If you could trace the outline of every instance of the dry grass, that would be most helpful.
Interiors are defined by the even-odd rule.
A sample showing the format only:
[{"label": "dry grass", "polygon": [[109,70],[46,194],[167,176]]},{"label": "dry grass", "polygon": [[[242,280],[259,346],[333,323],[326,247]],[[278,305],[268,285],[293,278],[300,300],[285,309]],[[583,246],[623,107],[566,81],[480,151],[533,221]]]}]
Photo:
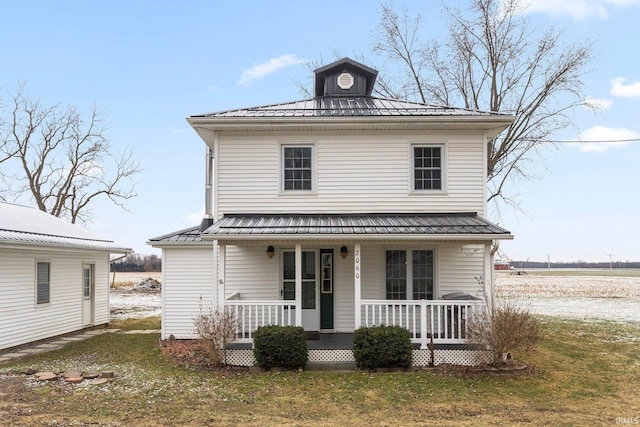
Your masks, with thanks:
[{"label": "dry grass", "polygon": [[[0,367],[0,416],[6,425],[101,425],[105,426],[228,425],[270,426],[275,425],[462,425],[615,425],[617,419],[633,419],[640,416],[640,324],[564,321],[545,319],[545,333],[537,353],[521,360],[534,364],[536,371],[522,375],[403,373],[370,374],[365,372],[287,372],[247,373],[195,371],[181,367],[163,356],[157,345],[157,335],[104,334],[84,342],[70,344],[63,349]],[[33,367],[58,371],[69,369],[116,370],[116,381],[102,386],[38,383],[25,377],[1,374],[21,367]]]}]

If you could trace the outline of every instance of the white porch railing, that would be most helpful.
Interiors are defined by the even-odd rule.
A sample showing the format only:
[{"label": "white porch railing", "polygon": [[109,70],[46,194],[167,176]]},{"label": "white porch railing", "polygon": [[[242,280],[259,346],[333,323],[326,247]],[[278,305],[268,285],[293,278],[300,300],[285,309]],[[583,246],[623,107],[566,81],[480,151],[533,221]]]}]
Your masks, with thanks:
[{"label": "white porch railing", "polygon": [[[459,344],[467,342],[468,333],[467,326],[473,315],[484,308],[484,301],[420,300],[361,300],[361,326],[375,326],[379,325],[400,326],[408,329],[413,343],[420,344],[421,348],[427,348],[431,338],[435,344]],[[295,325],[295,301],[274,300],[270,301],[228,300],[224,304],[238,320],[236,342],[252,342],[254,332],[259,326],[274,325],[286,326]]]},{"label": "white porch railing", "polygon": [[295,325],[295,301],[276,300],[268,301],[232,300],[226,300],[225,307],[233,313],[238,320],[237,329],[237,337],[236,342],[252,342],[254,332],[259,326],[274,325],[286,326]]},{"label": "white porch railing", "polygon": [[464,301],[440,300],[361,300],[361,307],[362,317],[361,326],[376,326],[380,325],[399,326],[407,328],[411,335],[412,342],[420,344],[421,348],[427,348],[432,336],[434,344],[453,344],[466,343],[468,335],[467,326],[473,315],[484,308],[484,301]]}]

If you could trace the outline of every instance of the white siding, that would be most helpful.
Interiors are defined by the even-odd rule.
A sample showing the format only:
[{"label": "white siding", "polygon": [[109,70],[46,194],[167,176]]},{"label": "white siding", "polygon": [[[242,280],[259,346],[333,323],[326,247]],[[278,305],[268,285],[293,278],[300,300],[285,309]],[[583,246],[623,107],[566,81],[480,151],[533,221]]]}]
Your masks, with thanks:
[{"label": "white siding", "polygon": [[[467,134],[463,133],[432,135],[426,138],[418,134],[388,135],[337,134],[325,133],[311,139],[307,136],[297,137],[285,134],[232,136],[221,133],[218,152],[217,171],[218,181],[217,186],[218,216],[228,213],[250,213],[273,212],[291,213],[346,212],[477,212],[483,216],[484,202],[483,145],[481,133]],[[280,143],[315,143],[317,171],[314,194],[283,194],[280,190]],[[447,192],[417,193],[411,192],[411,143],[445,143]]]},{"label": "white siding", "polygon": [[484,245],[480,244],[452,244],[440,246],[436,254],[438,263],[439,288],[438,297],[447,293],[460,291],[469,293],[473,295],[478,295],[481,291],[481,286],[476,278],[482,278],[484,274]]},{"label": "white siding", "polygon": [[225,299],[238,293],[237,298],[244,300],[279,300],[279,253],[269,259],[266,254],[266,245],[254,246],[235,246],[229,245],[226,250],[226,259],[227,257],[225,284]]},{"label": "white siding", "polygon": [[[83,307],[82,278],[82,264],[95,264],[95,288],[94,325],[109,323],[109,311],[108,254],[90,251],[73,252],[45,250],[0,249],[0,348],[7,348],[83,329],[82,311]],[[38,261],[50,263],[50,299],[48,304],[37,305],[35,298],[35,264]]]},{"label": "white siding", "polygon": [[216,307],[213,300],[214,292],[214,272],[213,251],[212,247],[204,247],[200,248],[164,248],[163,253],[163,275],[162,298],[163,302],[162,317],[162,339],[166,339],[171,335],[178,339],[188,339],[195,338],[193,322],[200,309],[207,310]]}]

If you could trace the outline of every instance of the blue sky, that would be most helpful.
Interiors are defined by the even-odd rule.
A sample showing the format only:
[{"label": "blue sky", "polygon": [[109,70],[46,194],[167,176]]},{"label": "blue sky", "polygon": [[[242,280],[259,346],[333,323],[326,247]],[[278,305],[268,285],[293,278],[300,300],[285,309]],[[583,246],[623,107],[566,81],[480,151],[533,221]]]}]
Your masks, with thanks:
[{"label": "blue sky", "polygon": [[[145,244],[146,239],[196,224],[201,220],[204,202],[204,144],[184,119],[195,114],[304,98],[296,84],[310,78],[303,61],[322,57],[327,64],[335,59],[334,51],[351,58],[370,54],[372,35],[379,21],[379,3],[369,0],[192,2],[158,1],[27,1],[2,3],[0,86],[14,91],[19,82],[26,82],[26,93],[46,104],[74,104],[87,113],[94,104],[105,113],[108,138],[115,149],[135,148],[143,169],[136,187],[138,197],[128,203],[129,213],[104,201],[95,205],[90,230],[142,253],[160,253]],[[532,165],[538,180],[519,183],[512,191],[520,194],[521,213],[503,208],[499,222],[515,234],[515,240],[501,245],[505,255],[513,259],[606,261],[610,260],[640,260],[640,189],[640,142],[608,144],[561,144],[542,151],[544,160]],[[640,138],[640,61],[637,47],[640,0],[534,0],[528,15],[539,26],[553,24],[566,30],[567,41],[590,38],[596,41],[593,69],[586,77],[587,95],[600,107],[598,114],[585,109],[575,112],[576,128],[555,135],[558,140],[614,140]],[[439,1],[395,1],[423,13],[426,39],[444,33]]]}]

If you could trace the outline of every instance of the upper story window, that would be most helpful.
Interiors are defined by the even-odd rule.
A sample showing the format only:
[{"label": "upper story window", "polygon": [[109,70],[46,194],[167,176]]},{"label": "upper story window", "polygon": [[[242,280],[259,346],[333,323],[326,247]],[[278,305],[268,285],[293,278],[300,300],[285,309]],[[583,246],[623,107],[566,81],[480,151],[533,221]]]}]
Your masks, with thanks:
[{"label": "upper story window", "polygon": [[36,262],[36,304],[48,304],[50,301],[50,262]]},{"label": "upper story window", "polygon": [[413,148],[413,190],[417,191],[426,190],[443,190],[443,145],[415,145]]},{"label": "upper story window", "polygon": [[311,191],[313,180],[313,145],[301,145],[291,146],[287,145],[282,147],[283,167],[283,190],[286,191],[296,190]]}]

